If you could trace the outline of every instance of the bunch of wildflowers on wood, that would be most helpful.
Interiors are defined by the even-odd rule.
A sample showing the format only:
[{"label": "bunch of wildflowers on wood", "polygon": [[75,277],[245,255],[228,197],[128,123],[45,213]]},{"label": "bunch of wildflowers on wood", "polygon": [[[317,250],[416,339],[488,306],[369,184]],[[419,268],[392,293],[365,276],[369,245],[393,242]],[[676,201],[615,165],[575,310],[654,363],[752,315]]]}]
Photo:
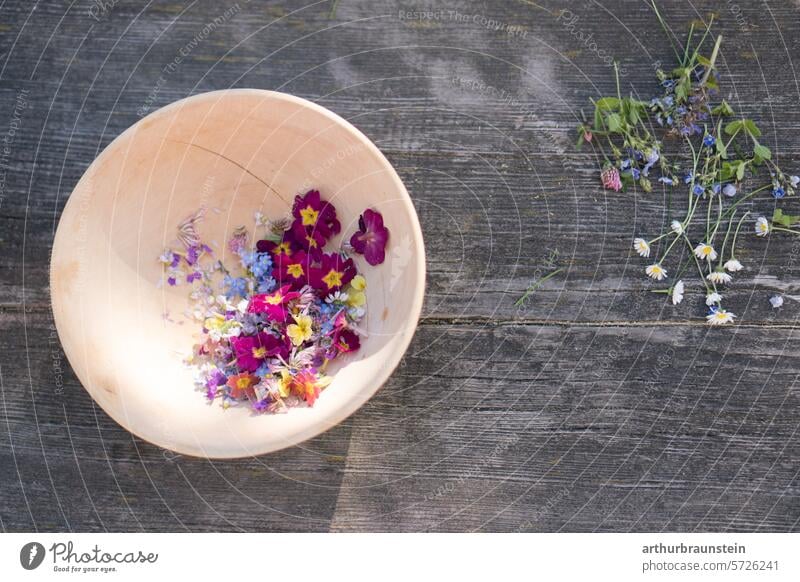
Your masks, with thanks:
[{"label": "bunch of wildflowers on wood", "polygon": [[[605,160],[599,176],[604,187],[618,192],[627,185],[637,185],[646,192],[652,191],[653,171],[659,169],[658,182],[675,191],[685,190],[686,207],[682,215],[671,217],[667,229],[654,236],[636,236],[631,244],[635,253],[648,260],[643,273],[655,282],[676,281],[666,289],[655,290],[669,295],[674,305],[680,304],[693,287],[681,278],[687,271],[697,273],[698,281],[694,288],[702,294],[706,312],[705,319],[711,326],[732,323],[737,316],[724,307],[724,288],[733,283],[737,273],[745,268],[737,252],[744,225],[754,215],[742,205],[751,205],[758,195],[780,199],[794,194],[800,182],[800,177],[784,173],[773,159],[772,152],[761,141],[762,132],[754,121],[737,115],[731,106],[719,96],[719,76],[716,65],[723,37],[712,40],[712,18],[696,43],[694,25],[690,29],[687,40],[683,44],[669,36],[679,65],[668,72],[659,69],[657,75],[663,93],[648,102],[622,96],[617,75],[617,95],[594,100],[594,123],[578,126],[579,143],[590,142],[597,145]],[[755,216],[754,232],[764,238],[774,232],[799,234],[800,216],[788,215],[776,208],[771,221],[762,216]],[[666,161],[661,141],[648,130],[647,126],[657,127],[664,142],[683,144],[683,167]],[[710,44],[712,50],[706,55],[700,53]],[[664,24],[654,3],[657,18]]]}]

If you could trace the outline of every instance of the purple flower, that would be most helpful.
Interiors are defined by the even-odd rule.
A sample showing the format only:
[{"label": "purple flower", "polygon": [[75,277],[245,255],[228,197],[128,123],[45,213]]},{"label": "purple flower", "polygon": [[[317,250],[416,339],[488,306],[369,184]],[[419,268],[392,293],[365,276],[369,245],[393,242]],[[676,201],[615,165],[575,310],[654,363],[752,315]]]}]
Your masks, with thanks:
[{"label": "purple flower", "polygon": [[704,138],[703,140],[703,144],[707,147],[711,147],[715,145],[716,141],[716,139],[711,135],[707,134]]},{"label": "purple flower", "polygon": [[782,187],[778,186],[778,187],[774,188],[772,192],[774,198],[779,199],[783,198],[785,195],[785,191]]},{"label": "purple flower", "polygon": [[703,186],[699,185],[700,184],[695,184],[693,188],[693,191],[694,195],[699,196],[703,194],[704,190]]},{"label": "purple flower", "polygon": [[221,370],[215,369],[208,378],[206,383],[207,391],[207,397],[212,401],[216,395],[218,387],[223,385],[227,382],[227,378]]},{"label": "purple flower", "polygon": [[[356,253],[363,254],[366,260],[369,264],[374,266],[383,263],[385,259],[385,251],[389,236],[389,231],[384,225],[383,219],[381,214],[370,209],[366,209],[359,219],[359,231],[354,234],[349,241]],[[612,168],[616,174],[617,180],[619,182],[619,175],[615,168]]]},{"label": "purple flower", "polygon": [[187,283],[190,283],[201,278],[201,273],[198,271],[194,271],[196,272],[191,273],[186,277]]},{"label": "purple flower", "polygon": [[724,186],[722,190],[723,194],[728,197],[732,197],[736,195],[737,191],[737,190],[734,184],[729,183]]}]

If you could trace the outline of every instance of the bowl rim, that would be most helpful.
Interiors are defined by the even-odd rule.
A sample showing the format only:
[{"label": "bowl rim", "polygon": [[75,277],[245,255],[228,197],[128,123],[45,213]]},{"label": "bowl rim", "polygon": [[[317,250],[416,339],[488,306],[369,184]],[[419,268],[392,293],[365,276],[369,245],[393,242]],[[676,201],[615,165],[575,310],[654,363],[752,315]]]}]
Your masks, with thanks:
[{"label": "bowl rim", "polygon": [[[98,406],[121,427],[151,445],[189,457],[212,459],[232,459],[256,457],[298,445],[335,427],[357,411],[385,384],[396,369],[406,352],[416,332],[421,315],[426,285],[426,254],[419,218],[408,191],[391,163],[369,137],[347,120],[330,110],[309,100],[283,92],[253,88],[231,88],[205,92],[180,99],[150,112],[127,128],[109,143],[103,150],[86,168],[70,194],[60,215],[50,255],[49,281],[50,287],[50,305],[60,344],[73,371],[84,389]],[[244,447],[229,454],[200,455],[194,452],[165,446],[154,442],[141,434],[126,422],[123,414],[108,409],[96,399],[79,372],[72,365],[73,355],[68,347],[62,342],[64,321],[60,322],[53,287],[54,265],[53,258],[62,230],[63,218],[76,202],[73,195],[83,178],[107,156],[114,150],[114,146],[136,132],[139,127],[189,103],[221,99],[231,94],[252,95],[289,102],[314,111],[329,119],[357,138],[376,158],[385,169],[397,191],[410,218],[412,229],[411,235],[421,257],[417,264],[417,283],[407,319],[409,332],[398,347],[388,356],[371,383],[355,397],[343,402],[322,419],[286,437],[279,445],[256,446],[245,452]]]}]

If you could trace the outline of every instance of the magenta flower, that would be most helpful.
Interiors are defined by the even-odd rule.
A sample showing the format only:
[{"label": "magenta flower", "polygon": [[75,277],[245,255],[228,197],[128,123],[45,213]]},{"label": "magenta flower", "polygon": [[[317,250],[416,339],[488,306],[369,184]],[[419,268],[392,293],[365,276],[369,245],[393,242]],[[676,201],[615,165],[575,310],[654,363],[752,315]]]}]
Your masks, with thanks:
[{"label": "magenta flower", "polygon": [[347,353],[357,351],[360,346],[360,341],[358,335],[354,332],[348,329],[340,329],[334,335],[333,345],[339,353]]},{"label": "magenta flower", "polygon": [[601,172],[601,180],[604,188],[611,189],[618,192],[622,189],[622,185],[619,172],[615,166],[609,166]]},{"label": "magenta flower", "polygon": [[366,260],[369,264],[374,266],[383,263],[385,259],[385,251],[389,236],[389,231],[384,225],[382,216],[379,212],[368,209],[359,217],[359,231],[354,234],[350,240],[350,244],[357,253],[363,254]]},{"label": "magenta flower", "polygon": [[326,201],[322,201],[318,190],[311,190],[303,196],[295,196],[292,213],[295,219],[293,226],[300,226],[308,231],[319,231],[326,240],[340,231],[341,225],[337,219],[335,207]]},{"label": "magenta flower", "polygon": [[357,272],[352,259],[345,259],[337,254],[324,254],[321,259],[321,263],[319,267],[311,267],[309,275],[309,283],[313,288],[321,291],[327,294],[339,290],[353,279]]},{"label": "magenta flower", "polygon": [[289,348],[285,340],[286,338],[282,340],[268,333],[261,332],[253,336],[232,337],[230,342],[236,356],[237,364],[240,370],[250,372],[256,371],[266,358],[278,355],[287,359],[289,352]]},{"label": "magenta flower", "polygon": [[321,199],[319,191],[311,190],[303,196],[295,196],[292,212],[294,220],[291,226],[291,234],[300,247],[317,260],[321,257],[323,247],[330,238],[341,230],[341,226],[336,216],[336,211],[333,205]]},{"label": "magenta flower", "polygon": [[266,313],[269,319],[279,322],[285,322],[287,318],[287,306],[290,301],[299,297],[301,293],[295,292],[290,292],[291,285],[286,285],[268,294],[256,294],[251,297],[248,307],[248,312],[253,313]]}]

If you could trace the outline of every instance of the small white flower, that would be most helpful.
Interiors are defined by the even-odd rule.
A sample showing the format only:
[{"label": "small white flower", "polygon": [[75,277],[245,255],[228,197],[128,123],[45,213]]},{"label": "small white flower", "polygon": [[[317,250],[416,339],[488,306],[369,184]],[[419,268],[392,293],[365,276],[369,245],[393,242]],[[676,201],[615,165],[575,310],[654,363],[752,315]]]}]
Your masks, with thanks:
[{"label": "small white flower", "polygon": [[770,232],[770,226],[768,222],[765,217],[762,216],[757,218],[755,226],[755,231],[756,235],[762,237],[767,236]]},{"label": "small white flower", "polygon": [[672,301],[673,305],[677,305],[681,303],[684,297],[685,286],[682,280],[679,280],[674,286],[671,293],[672,297]]},{"label": "small white flower", "polygon": [[159,258],[159,262],[165,265],[171,265],[174,258],[174,254],[172,250],[166,249]]},{"label": "small white flower", "polygon": [[792,186],[793,187],[797,187],[800,182],[800,176],[799,176],[794,175],[790,176],[790,182]]},{"label": "small white flower", "polygon": [[720,303],[723,297],[717,292],[711,292],[706,297],[706,305],[709,306]]},{"label": "small white flower", "polygon": [[325,300],[327,304],[338,303],[346,303],[349,297],[347,293],[341,291],[337,291],[328,295]]},{"label": "small white flower", "polygon": [[661,265],[656,263],[646,267],[646,274],[653,279],[658,281],[662,280],[667,277],[667,272]]},{"label": "small white flower", "polygon": [[783,297],[780,295],[773,295],[769,300],[773,308],[779,308],[783,305],[784,301]]},{"label": "small white flower", "polygon": [[706,316],[707,320],[710,325],[720,325],[724,324],[731,323],[736,316],[737,315],[722,309],[718,309]]},{"label": "small white flower", "polygon": [[735,258],[732,258],[723,265],[725,269],[730,272],[736,272],[743,269],[743,265]]},{"label": "small white flower", "polygon": [[694,251],[694,255],[701,259],[706,259],[710,261],[714,261],[718,257],[717,253],[714,248],[710,245],[705,243],[700,243],[695,247]]},{"label": "small white flower", "polygon": [[637,253],[642,257],[650,257],[650,246],[648,242],[641,238],[636,238],[633,242],[633,246]]},{"label": "small white flower", "polygon": [[673,220],[671,223],[671,230],[677,235],[682,235],[684,232],[684,227],[682,223],[677,220]]},{"label": "small white flower", "polygon": [[706,278],[710,281],[716,284],[729,284],[732,280],[732,276],[724,271],[720,270],[715,270],[707,275]]}]

